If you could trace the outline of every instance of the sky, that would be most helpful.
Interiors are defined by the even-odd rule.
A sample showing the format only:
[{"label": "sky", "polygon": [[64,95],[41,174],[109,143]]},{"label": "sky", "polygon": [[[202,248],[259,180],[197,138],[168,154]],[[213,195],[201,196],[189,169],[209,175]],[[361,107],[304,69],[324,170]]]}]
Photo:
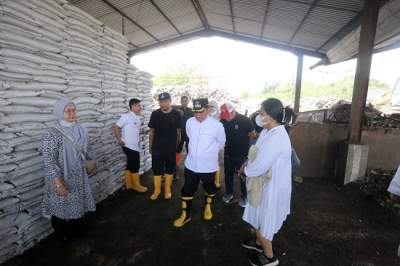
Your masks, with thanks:
[{"label": "sky", "polygon": [[[221,87],[231,91],[234,95],[239,96],[241,92],[245,90],[251,93],[259,93],[263,88],[265,83],[294,83],[296,73],[297,57],[290,53],[274,49],[218,37],[209,37],[200,39],[192,40],[136,55],[131,59],[131,63],[140,69],[148,72],[155,76],[162,75],[168,66],[183,64],[197,69],[209,78],[211,87],[217,88]],[[308,68],[320,59],[306,56],[304,60],[303,81],[312,81],[318,83],[328,83],[349,76],[354,75],[356,66],[356,59],[329,66],[320,66],[312,70]],[[374,55],[371,70],[371,77],[392,86],[400,76],[400,48]]]}]

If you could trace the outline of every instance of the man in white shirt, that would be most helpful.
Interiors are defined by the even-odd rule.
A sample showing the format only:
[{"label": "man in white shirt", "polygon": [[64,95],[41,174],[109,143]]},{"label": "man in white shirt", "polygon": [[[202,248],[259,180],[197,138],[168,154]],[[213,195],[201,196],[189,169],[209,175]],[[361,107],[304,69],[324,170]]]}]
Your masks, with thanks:
[{"label": "man in white shirt", "polygon": [[141,125],[140,115],[141,107],[139,99],[133,98],[129,102],[130,111],[122,115],[117,122],[113,127],[114,134],[116,138],[117,143],[122,146],[122,148],[127,157],[127,162],[125,174],[125,181],[126,189],[132,189],[138,192],[142,193],[147,191],[147,188],[141,185],[140,180],[139,172],[140,164],[140,153],[139,144],[140,140],[139,137]]},{"label": "man in white shirt", "polygon": [[186,126],[186,131],[189,141],[189,145],[188,154],[185,163],[185,171],[184,169],[185,182],[181,191],[182,199],[182,212],[180,217],[173,222],[174,227],[181,227],[191,220],[191,204],[195,193],[201,179],[206,195],[205,206],[203,216],[204,220],[211,220],[213,216],[211,207],[216,191],[216,187],[214,181],[215,174],[219,167],[219,162],[218,157],[219,151],[223,149],[226,140],[224,128],[220,122],[210,117],[207,110],[208,102],[208,98],[202,98],[193,100],[193,106],[194,116],[187,121]]},{"label": "man in white shirt", "polygon": [[[219,106],[217,102],[215,101],[210,101],[208,107],[208,112],[209,116],[219,121],[220,112],[219,111]],[[221,188],[221,172],[219,168],[216,172],[214,180],[215,184],[217,189]]]}]

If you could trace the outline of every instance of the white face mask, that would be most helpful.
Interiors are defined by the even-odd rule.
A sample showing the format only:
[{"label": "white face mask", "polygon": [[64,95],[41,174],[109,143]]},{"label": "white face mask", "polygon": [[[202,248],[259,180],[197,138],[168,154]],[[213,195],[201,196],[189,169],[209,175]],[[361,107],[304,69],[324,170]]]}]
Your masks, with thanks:
[{"label": "white face mask", "polygon": [[209,114],[210,116],[216,118],[218,116],[218,112],[219,111],[215,110]]},{"label": "white face mask", "polygon": [[255,121],[257,125],[258,126],[262,128],[264,127],[265,123],[264,119],[259,115],[257,115],[255,119]]},{"label": "white face mask", "polygon": [[67,127],[71,127],[75,125],[75,122],[70,122],[63,120],[61,120],[60,123],[62,126]]}]

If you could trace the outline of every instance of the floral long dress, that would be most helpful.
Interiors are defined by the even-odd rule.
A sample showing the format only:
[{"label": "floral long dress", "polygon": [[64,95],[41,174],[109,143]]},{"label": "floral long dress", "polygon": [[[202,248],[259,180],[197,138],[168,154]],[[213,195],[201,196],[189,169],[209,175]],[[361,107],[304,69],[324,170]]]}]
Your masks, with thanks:
[{"label": "floral long dress", "polygon": [[[44,161],[45,181],[44,193],[42,207],[43,215],[46,217],[54,216],[65,220],[81,218],[84,214],[90,211],[95,211],[95,204],[83,161],[81,160],[75,165],[69,166],[71,175],[66,179],[64,179],[68,192],[67,197],[59,196],[56,192],[56,188],[53,179],[57,177],[64,178],[64,162],[63,141],[67,145],[73,145],[57,130],[52,128],[43,136],[41,149]],[[89,155],[91,152],[91,148],[89,144],[87,148]]]}]

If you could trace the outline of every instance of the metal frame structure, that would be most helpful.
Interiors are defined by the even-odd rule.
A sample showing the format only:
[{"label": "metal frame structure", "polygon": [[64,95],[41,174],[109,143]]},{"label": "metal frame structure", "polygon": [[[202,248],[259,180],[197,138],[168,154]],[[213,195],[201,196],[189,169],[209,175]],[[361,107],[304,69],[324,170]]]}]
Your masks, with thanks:
[{"label": "metal frame structure", "polygon": [[[319,64],[328,63],[327,51],[340,41],[348,34],[361,25],[361,33],[357,55],[358,59],[353,94],[351,121],[351,128],[349,134],[349,138],[352,143],[359,143],[361,139],[362,118],[364,113],[372,55],[374,51],[375,35],[379,10],[388,0],[357,0],[351,1],[315,0],[308,2],[301,0],[278,0],[252,1],[242,0],[238,9],[239,0],[218,1],[200,0],[170,0],[175,4],[170,6],[161,0],[136,0],[129,4],[123,0],[90,0],[104,3],[111,9],[99,12],[98,19],[116,12],[122,17],[121,32],[125,34],[125,20],[129,21],[147,36],[145,42],[137,39],[128,40],[132,48],[128,54],[129,58],[133,55],[186,40],[202,37],[218,36],[282,50],[294,53],[298,58],[295,98],[294,102],[295,112],[299,111],[303,62],[303,56],[307,55],[322,58]],[[147,23],[141,24],[140,18],[136,18],[125,10],[130,10],[138,3],[150,3],[163,20],[161,24],[165,27],[172,27],[176,34],[162,37],[162,26],[157,35],[151,31],[151,17],[142,14],[146,19]],[[377,51],[399,47],[398,43],[391,43],[386,47],[382,46],[377,47]],[[78,6],[88,0],[69,0]],[[259,34],[254,34],[254,27],[259,27]],[[325,24],[326,16],[329,20]],[[193,26],[187,28],[188,23]],[[95,12],[90,9],[88,13]],[[264,10],[261,15],[259,10]],[[228,30],[231,25],[232,31]]]},{"label": "metal frame structure", "polygon": [[[352,30],[359,25],[360,17],[364,0],[355,0],[348,3],[342,2],[315,0],[311,2],[300,0],[279,0],[251,1],[244,0],[239,2],[238,0],[218,1],[196,0],[173,0],[171,6],[163,0],[137,0],[130,3],[123,0],[91,0],[90,8],[86,6],[86,11],[100,19],[113,13],[118,14],[137,28],[134,32],[128,32],[123,29],[117,29],[124,33],[129,33],[129,36],[143,36],[138,38],[147,38],[142,40],[133,38],[129,40],[131,44],[130,56],[176,42],[195,37],[212,36],[218,36],[232,38],[233,35],[238,40],[257,44],[295,53],[319,57],[325,59],[327,49],[338,41],[341,35]],[[320,45],[315,46],[312,39],[302,38],[303,42],[297,40],[308,27],[313,27],[313,21],[309,21],[311,14],[323,11],[337,15],[343,14],[344,18],[336,21],[336,25],[327,25],[331,28],[335,26],[337,30],[327,38],[311,32],[307,34],[314,34],[312,38],[319,38]],[[162,27],[157,28],[159,32],[155,32],[149,23],[142,24],[141,18],[136,18],[132,11],[136,5],[150,3],[163,19],[163,27],[172,27],[176,34],[161,36]],[[91,7],[97,2],[102,2],[108,5],[111,9],[96,16],[96,10]],[[258,18],[252,17],[251,12],[243,13],[238,6],[254,10],[264,9],[263,16]],[[84,3],[89,0],[70,0],[74,5],[85,7]],[[185,29],[184,20],[191,20],[193,27]],[[308,11],[300,16],[292,16],[298,10],[300,15],[303,9]],[[284,33],[277,31],[281,25],[285,27]],[[259,34],[253,34],[255,26],[259,27]],[[196,26],[193,20],[198,20],[200,24]],[[136,31],[144,32],[138,35],[134,35]],[[186,12],[178,11],[182,7]],[[222,12],[221,8],[226,9],[226,13]],[[228,30],[227,26],[231,26],[232,31]],[[147,17],[145,13],[141,17]],[[230,25],[226,25],[229,19]],[[188,10],[193,10],[190,14]]]}]

